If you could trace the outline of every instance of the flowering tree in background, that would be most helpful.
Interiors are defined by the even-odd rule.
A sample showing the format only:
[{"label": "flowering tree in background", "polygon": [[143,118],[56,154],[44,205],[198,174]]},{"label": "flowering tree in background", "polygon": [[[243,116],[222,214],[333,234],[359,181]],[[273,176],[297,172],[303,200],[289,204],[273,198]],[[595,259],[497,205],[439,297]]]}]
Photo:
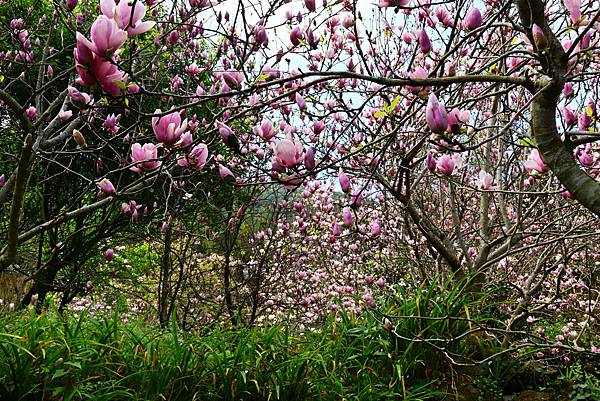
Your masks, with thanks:
[{"label": "flowering tree in background", "polygon": [[[130,229],[161,250],[158,312],[164,324],[172,315],[177,297],[184,295],[185,312],[193,313],[200,297],[191,282],[208,275],[207,270],[186,274],[203,259],[217,277],[208,281],[215,299],[223,300],[229,321],[253,324],[292,312],[311,324],[322,312],[340,307],[329,298],[341,296],[344,307],[355,312],[375,305],[373,293],[400,281],[416,288],[422,281],[468,279],[475,293],[493,282],[498,295],[515,301],[506,316],[508,330],[524,323],[528,317],[551,310],[577,310],[586,326],[596,321],[597,221],[600,211],[599,161],[597,123],[600,13],[591,1],[467,1],[432,3],[425,1],[294,1],[68,1],[45,2],[35,10],[24,0],[11,9],[2,4],[3,30],[0,92],[4,148],[0,162],[2,233],[0,271],[16,270],[32,283],[22,303],[30,303],[35,295],[62,290],[66,303],[85,290],[82,270],[91,253],[98,255]],[[271,217],[247,226],[252,210],[274,202]],[[201,243],[219,238],[221,246],[210,252]],[[213,233],[198,227],[198,221],[212,223]],[[252,234],[238,236],[243,228],[252,226]],[[343,299],[344,289],[355,298]]]}]

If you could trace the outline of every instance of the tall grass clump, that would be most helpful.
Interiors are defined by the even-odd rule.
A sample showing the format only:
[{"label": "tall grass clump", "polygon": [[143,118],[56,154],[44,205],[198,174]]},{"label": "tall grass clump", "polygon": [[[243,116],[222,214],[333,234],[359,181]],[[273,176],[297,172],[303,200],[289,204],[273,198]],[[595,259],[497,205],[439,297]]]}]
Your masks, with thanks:
[{"label": "tall grass clump", "polygon": [[431,374],[432,369],[445,369],[443,350],[451,354],[463,352],[460,341],[472,328],[467,297],[438,287],[436,291],[421,287],[412,298],[398,289],[396,295],[380,302],[380,306],[356,316],[341,312],[328,318],[321,326],[300,332],[292,329],[293,325],[283,323],[267,327],[230,329],[215,327],[200,334],[180,331],[174,321],[170,329],[162,330],[141,320],[123,321],[116,310],[111,316],[63,315],[51,310],[38,315],[32,310],[0,316],[0,400],[115,400],[415,400],[440,399],[442,393],[433,389],[439,375]]}]

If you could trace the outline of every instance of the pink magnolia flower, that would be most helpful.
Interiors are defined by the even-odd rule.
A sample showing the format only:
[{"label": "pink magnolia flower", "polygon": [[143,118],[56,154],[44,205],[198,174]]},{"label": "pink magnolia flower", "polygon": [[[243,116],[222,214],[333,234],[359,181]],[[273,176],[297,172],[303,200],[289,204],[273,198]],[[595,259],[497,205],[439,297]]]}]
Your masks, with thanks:
[{"label": "pink magnolia flower", "polygon": [[89,69],[89,68],[80,64],[77,64],[75,68],[76,68],[76,70],[79,75],[75,82],[80,85],[83,86],[90,87],[96,84],[96,80],[94,76]]},{"label": "pink magnolia flower", "polygon": [[136,143],[131,146],[131,160],[134,165],[130,168],[132,171],[140,173],[146,171],[152,170],[157,168],[162,164],[158,159],[158,146],[151,143],[147,143],[142,146],[138,143]]},{"label": "pink magnolia flower", "polygon": [[370,227],[371,235],[374,236],[379,236],[381,233],[381,227],[378,221],[376,220],[375,220],[371,223]]},{"label": "pink magnolia flower", "polygon": [[104,178],[101,180],[96,184],[98,188],[99,188],[101,192],[107,195],[111,195],[116,193],[116,190],[114,186],[111,181],[106,178]]},{"label": "pink magnolia flower", "polygon": [[238,71],[226,71],[222,73],[222,78],[227,85],[231,88],[238,88],[240,87],[242,83],[244,78],[243,74]]},{"label": "pink magnolia flower", "polygon": [[562,92],[564,96],[568,98],[574,96],[574,91],[573,86],[571,82],[570,82],[565,83],[565,84]]},{"label": "pink magnolia flower", "polygon": [[530,153],[528,158],[524,164],[526,171],[533,174],[538,173],[545,173],[549,168],[544,162],[542,158],[537,149],[532,149],[531,153]]},{"label": "pink magnolia flower", "polygon": [[437,171],[447,176],[451,176],[454,172],[455,164],[453,158],[449,155],[445,154],[440,157],[440,158],[437,163],[436,167]]},{"label": "pink magnolia flower", "polygon": [[29,119],[30,120],[34,120],[38,115],[37,110],[34,106],[30,105],[25,111],[24,113],[25,117]]},{"label": "pink magnolia flower", "polygon": [[277,133],[273,128],[273,127],[272,123],[268,120],[264,119],[259,126],[257,126],[253,127],[253,132],[257,135],[266,140],[269,140],[274,137]]},{"label": "pink magnolia flower", "polygon": [[121,92],[127,81],[127,78],[124,72],[118,69],[116,65],[108,61],[106,61],[100,58],[95,58],[91,68],[91,72],[99,86],[107,93],[113,96],[117,96],[121,95]]},{"label": "pink magnolia flower", "polygon": [[5,182],[5,175],[3,174],[1,175],[0,176],[0,190],[3,186],[4,188]]},{"label": "pink magnolia flower", "polygon": [[101,11],[106,17],[114,19],[119,28],[125,30],[130,36],[138,35],[146,32],[153,28],[156,23],[153,21],[148,21],[142,22],[146,12],[146,6],[140,1],[120,0],[118,4],[115,4],[115,0],[100,0],[100,5]]},{"label": "pink magnolia flower", "polygon": [[304,0],[306,6],[308,10],[312,12],[316,11],[316,1],[314,0]]},{"label": "pink magnolia flower", "polygon": [[19,62],[28,63],[32,62],[33,60],[34,54],[30,51],[25,51],[19,50],[16,55],[15,60]]},{"label": "pink magnolia flower", "polygon": [[70,11],[71,11],[77,6],[78,2],[78,0],[67,0],[66,5],[67,9]]},{"label": "pink magnolia flower", "polygon": [[566,190],[560,193],[561,197],[562,197],[566,200],[574,200],[574,196],[573,195],[570,191]]},{"label": "pink magnolia flower", "polygon": [[204,8],[210,6],[211,4],[210,0],[189,0],[190,5],[191,7]]},{"label": "pink magnolia flower", "polygon": [[469,30],[473,30],[479,28],[482,24],[483,19],[480,11],[478,8],[474,7],[469,10],[466,16],[464,21],[464,25],[465,29]]},{"label": "pink magnolia flower", "polygon": [[483,170],[480,170],[477,182],[477,186],[479,189],[488,190],[492,188],[493,178],[493,176]]},{"label": "pink magnolia flower", "polygon": [[338,173],[338,178],[340,186],[343,192],[347,193],[349,192],[351,187],[351,183],[350,180],[341,167],[340,166]]},{"label": "pink magnolia flower", "polygon": [[421,29],[418,35],[418,37],[419,47],[422,53],[426,54],[430,52],[432,48],[431,40],[430,39],[425,29]]},{"label": "pink magnolia flower", "polygon": [[567,127],[571,127],[575,125],[576,124],[578,120],[577,113],[567,106],[561,109],[561,113]]},{"label": "pink magnolia flower", "polygon": [[332,233],[334,236],[338,236],[341,235],[341,229],[338,223],[337,222],[333,224],[332,229]]},{"label": "pink magnolia flower", "polygon": [[343,222],[345,226],[351,226],[353,222],[353,218],[352,211],[350,207],[344,207],[342,211],[342,214]]},{"label": "pink magnolia flower", "polygon": [[271,81],[269,80],[279,79],[281,76],[281,71],[277,69],[274,69],[268,66],[264,66],[261,71],[261,75],[263,75],[265,79],[265,81]]},{"label": "pink magnolia flower", "polygon": [[316,165],[315,158],[315,153],[314,148],[310,147],[306,151],[304,159],[304,165],[306,169],[310,171],[314,169]]},{"label": "pink magnolia flower", "polygon": [[93,104],[93,100],[90,96],[89,94],[82,92],[71,86],[70,86],[66,89],[68,89],[68,94],[70,99],[73,104],[80,107],[82,106],[89,105]]},{"label": "pink magnolia flower", "polygon": [[591,41],[591,31],[587,31],[583,36],[580,43],[580,49],[587,49],[590,47]]},{"label": "pink magnolia flower", "polygon": [[178,74],[171,78],[171,87],[174,92],[177,92],[182,84],[183,84],[183,81],[179,75],[180,74]]},{"label": "pink magnolia flower", "polygon": [[91,43],[83,35],[82,37],[86,44],[93,52],[99,56],[108,58],[109,57],[124,44],[127,39],[127,32],[119,28],[116,22],[112,19],[107,18],[105,15],[99,15],[92,25],[91,30]]},{"label": "pink magnolia flower", "polygon": [[325,128],[325,124],[322,120],[318,120],[313,124],[312,129],[315,135],[319,135]]},{"label": "pink magnolia flower", "polygon": [[230,183],[230,184],[235,182],[236,180],[235,176],[234,175],[231,171],[231,170],[224,166],[220,164],[219,163],[218,169],[219,167],[219,172],[220,176],[225,182]]},{"label": "pink magnolia flower", "polygon": [[185,70],[191,75],[193,76],[197,75],[200,71],[200,68],[195,61],[193,63],[187,66],[186,66]]},{"label": "pink magnolia flower", "polygon": [[380,2],[376,5],[381,8],[392,7],[407,7],[410,2],[410,0],[380,0]]},{"label": "pink magnolia flower", "polygon": [[106,261],[108,262],[112,261],[115,255],[114,249],[110,248],[105,251],[105,255],[104,256]]},{"label": "pink magnolia flower", "polygon": [[292,168],[302,161],[304,156],[302,143],[295,138],[289,133],[286,138],[275,142],[274,155],[280,165],[286,168]]},{"label": "pink magnolia flower", "polygon": [[454,25],[454,21],[449,11],[444,7],[437,7],[435,13],[435,14],[437,18],[444,27],[453,27]]},{"label": "pink magnolia flower", "polygon": [[432,92],[429,97],[426,109],[426,120],[429,127],[433,132],[438,134],[443,132],[447,129],[448,125],[448,116],[446,112],[445,108],[438,100],[437,96]]},{"label": "pink magnolia flower", "polygon": [[563,0],[565,6],[569,12],[570,14],[571,19],[574,25],[578,23],[580,20],[582,16],[581,9],[581,0]]},{"label": "pink magnolia flower", "polygon": [[430,151],[428,151],[426,157],[426,165],[429,171],[433,172],[435,171],[437,166],[437,162]]},{"label": "pink magnolia flower", "polygon": [[129,84],[127,87],[127,92],[131,94],[139,93],[141,89],[136,83],[129,83]]},{"label": "pink magnolia flower", "polygon": [[467,111],[462,111],[457,108],[453,108],[448,115],[448,131],[454,133],[460,133],[463,124],[469,121],[470,113]]},{"label": "pink magnolia flower", "polygon": [[579,116],[578,123],[578,129],[581,131],[585,131],[591,126],[592,122],[592,116],[584,110]]},{"label": "pink magnolia flower", "polygon": [[299,45],[301,40],[304,40],[304,33],[300,27],[301,26],[297,26],[291,31],[290,36],[290,40],[293,46],[297,46]]},{"label": "pink magnolia flower", "polygon": [[231,128],[226,124],[216,120],[215,125],[219,132],[219,134],[224,144],[229,148],[237,152],[241,151],[240,150],[240,145],[238,139]]},{"label": "pink magnolia flower", "polygon": [[304,98],[297,92],[295,95],[295,101],[299,108],[299,109],[303,110],[306,109],[306,102]]},{"label": "pink magnolia flower", "polygon": [[377,305],[375,300],[370,291],[366,290],[362,298],[366,306],[370,308],[375,308]]},{"label": "pink magnolia flower", "polygon": [[17,36],[19,40],[23,43],[27,42],[29,39],[29,33],[27,30],[23,30],[19,32]]},{"label": "pink magnolia flower", "polygon": [[[180,139],[175,143],[174,147],[185,147],[191,145],[193,142],[193,136],[191,132],[187,131],[181,135]],[[188,128],[190,124],[188,122]]]},{"label": "pink magnolia flower", "polygon": [[11,20],[9,25],[10,27],[10,29],[15,30],[20,29],[24,24],[24,20],[23,18],[19,18],[17,19],[13,19]]},{"label": "pink magnolia flower", "polygon": [[76,46],[74,50],[74,56],[77,63],[83,65],[89,65],[93,60],[93,53],[91,49],[91,43],[80,33],[76,31]]},{"label": "pink magnolia flower", "polygon": [[114,114],[110,114],[106,117],[103,125],[105,129],[115,134],[120,130],[119,122],[121,115],[116,115],[113,113]]},{"label": "pink magnolia flower", "polygon": [[584,166],[589,167],[593,165],[594,163],[593,157],[588,153],[589,149],[585,148],[587,149],[582,150],[578,149],[576,152],[577,157],[580,163]]},{"label": "pink magnolia flower", "polygon": [[253,29],[254,38],[255,42],[258,46],[262,46],[267,47],[269,43],[269,38],[267,34],[267,32],[263,24],[258,23],[260,24],[255,25]]},{"label": "pink magnolia flower", "polygon": [[201,170],[207,162],[208,156],[208,149],[205,144],[201,143],[192,148],[192,150],[185,156],[180,158],[177,163],[182,167],[191,168],[197,170]]},{"label": "pink magnolia flower", "polygon": [[167,41],[168,44],[173,45],[177,44],[180,38],[179,32],[176,30],[174,30],[169,33],[169,34],[166,41]]},{"label": "pink magnolia flower", "polygon": [[161,117],[157,116],[163,113],[160,109],[156,109],[154,113],[156,115],[152,119],[152,126],[155,136],[159,142],[163,143],[168,147],[172,147],[180,138],[187,128],[187,118],[182,122],[179,112],[175,111]]}]

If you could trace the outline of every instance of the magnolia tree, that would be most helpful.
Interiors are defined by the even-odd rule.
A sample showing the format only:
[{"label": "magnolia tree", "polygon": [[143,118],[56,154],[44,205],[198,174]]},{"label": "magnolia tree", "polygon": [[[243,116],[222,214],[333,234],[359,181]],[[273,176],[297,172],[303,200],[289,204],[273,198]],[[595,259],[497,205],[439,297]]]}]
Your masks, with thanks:
[{"label": "magnolia tree", "polygon": [[[315,258],[315,237],[338,244],[326,252],[330,256],[349,251],[336,240],[345,232],[366,243],[376,240],[383,225],[394,231],[387,257],[405,261],[407,273],[389,277],[429,280],[434,276],[456,280],[469,275],[474,290],[483,289],[488,279],[503,284],[517,302],[508,319],[509,328],[551,308],[572,307],[594,322],[596,309],[592,276],[597,272],[597,219],[600,214],[599,159],[597,125],[600,12],[592,1],[565,0],[469,1],[432,3],[423,0],[341,1],[242,1],[70,0],[45,3],[44,9],[5,8],[0,93],[5,150],[0,161],[2,225],[5,246],[1,249],[0,270],[19,269],[28,280],[51,289],[57,272],[68,260],[68,250],[89,239],[91,246],[109,238],[119,224],[144,221],[167,241],[186,209],[172,207],[175,196],[203,205],[224,194],[230,220],[241,202],[226,202],[249,188],[299,193],[323,184],[342,196],[315,210],[305,196],[278,225],[280,234],[262,273],[285,281],[302,273],[302,263],[283,262]],[[250,291],[264,296],[265,305],[292,304],[294,290],[301,303],[327,302],[298,285],[282,290],[286,295],[271,296],[262,277]],[[231,286],[228,272],[222,280],[225,298]],[[364,281],[365,269],[347,279]],[[331,234],[316,224],[331,224]],[[342,253],[334,265],[346,262]],[[564,288],[574,289],[568,300]]]}]

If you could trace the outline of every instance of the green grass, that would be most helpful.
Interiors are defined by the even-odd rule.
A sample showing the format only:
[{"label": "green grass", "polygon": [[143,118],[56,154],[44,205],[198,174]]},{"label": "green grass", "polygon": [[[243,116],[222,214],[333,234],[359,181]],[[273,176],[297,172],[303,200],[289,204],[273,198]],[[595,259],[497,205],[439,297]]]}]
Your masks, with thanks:
[{"label": "green grass", "polygon": [[[222,327],[205,328],[201,333],[184,333],[173,323],[170,329],[162,330],[142,320],[122,321],[118,309],[111,316],[61,315],[52,310],[36,315],[32,310],[0,316],[0,400],[282,400],[423,400],[443,398],[439,381],[452,369],[436,347],[441,347],[453,355],[486,354],[485,339],[469,319],[477,315],[477,322],[484,322],[477,305],[482,299],[465,296],[459,286],[445,287],[433,286],[409,295],[399,288],[396,295],[380,301],[380,309],[367,311],[359,317],[339,313],[319,326],[303,332],[289,330],[295,325],[280,324],[268,327],[227,329]],[[383,324],[385,318],[391,319],[392,329],[386,330]]]},{"label": "green grass", "polygon": [[0,320],[0,399],[21,400],[49,399],[54,400],[111,400],[115,399],[144,400],[371,400],[393,399],[422,400],[433,398],[436,394],[425,381],[408,382],[405,372],[406,361],[400,360],[388,333],[374,317],[352,320],[346,316],[340,321],[330,320],[318,331],[294,335],[283,325],[262,328],[229,330],[216,329],[203,335],[183,333],[174,328],[163,331],[140,322],[121,323],[117,313],[108,318],[91,318],[84,313],[79,316],[62,316],[52,311],[38,315],[28,311],[20,314],[5,315]]}]

